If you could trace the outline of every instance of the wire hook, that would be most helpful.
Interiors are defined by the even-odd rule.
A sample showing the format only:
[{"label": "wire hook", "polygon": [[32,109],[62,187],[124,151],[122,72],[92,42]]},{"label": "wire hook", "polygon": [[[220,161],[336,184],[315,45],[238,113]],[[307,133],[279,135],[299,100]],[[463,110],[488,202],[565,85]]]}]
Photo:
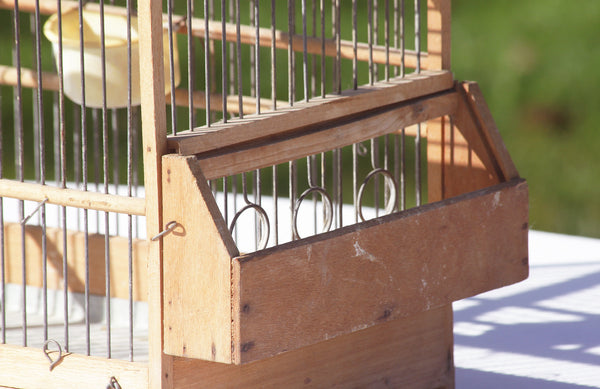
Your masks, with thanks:
[{"label": "wire hook", "polygon": [[158,233],[158,234],[151,238],[152,241],[157,241],[158,239],[171,232],[177,227],[178,223],[175,221],[170,221],[166,226],[164,230]]},{"label": "wire hook", "polygon": [[[46,357],[50,362],[49,370],[52,371],[55,366],[61,361],[62,357],[62,349],[60,345],[56,340],[52,339],[49,339],[44,342],[43,347],[43,352]],[[50,343],[53,343],[57,346],[59,355],[58,356],[55,360],[52,360],[52,359],[49,354],[49,349],[48,347]]]}]

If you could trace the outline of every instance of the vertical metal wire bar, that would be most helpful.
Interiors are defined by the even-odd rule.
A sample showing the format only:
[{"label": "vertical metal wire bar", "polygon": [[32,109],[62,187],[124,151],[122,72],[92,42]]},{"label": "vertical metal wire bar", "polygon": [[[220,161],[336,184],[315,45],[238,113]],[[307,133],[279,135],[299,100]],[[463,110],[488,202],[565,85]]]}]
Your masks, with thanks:
[{"label": "vertical metal wire bar", "polygon": [[343,227],[343,171],[342,154],[342,150],[343,149],[339,148],[334,150],[334,157],[336,161],[335,166],[336,166],[337,176],[337,193],[338,223],[339,228]]},{"label": "vertical metal wire bar", "polygon": [[[256,40],[255,44],[250,46],[250,55],[249,59],[250,63],[250,96],[255,98],[256,74]],[[255,18],[255,2],[259,1],[261,0],[248,0],[249,8],[249,25],[252,27],[256,27]]]},{"label": "vertical metal wire bar", "polygon": [[[332,38],[337,42],[337,17],[336,0],[331,0],[332,20],[331,19],[332,29]],[[337,93],[337,74],[338,76],[337,65],[338,65],[337,58],[332,62],[332,89],[333,93]]]},{"label": "vertical metal wire bar", "polygon": [[[173,136],[177,134],[177,126],[176,121],[177,111],[175,99],[175,78],[174,74],[175,70],[174,55],[174,41],[173,22],[172,18],[173,14],[174,0],[168,0],[167,5],[167,14],[168,22],[167,29],[169,37],[169,58],[170,70],[169,74],[170,86],[170,95],[171,105],[170,109],[171,117],[171,128]],[[127,5],[128,13],[128,23],[130,23],[130,13],[133,11],[131,5]],[[126,1],[129,3],[129,0]]]},{"label": "vertical metal wire bar", "polygon": [[228,177],[223,177],[223,182],[222,180],[224,198],[223,201],[223,216],[227,226],[228,224],[229,226],[228,215]]},{"label": "vertical metal wire bar", "polygon": [[[393,157],[394,163],[394,179],[396,183],[400,183],[400,147],[399,143],[400,134],[393,134],[393,151],[394,159]],[[401,209],[400,205],[401,199],[401,194],[396,199],[397,205],[396,203],[397,209]]]},{"label": "vertical metal wire bar", "polygon": [[373,13],[372,9],[373,7],[373,0],[367,0],[368,4],[368,12],[367,10],[368,24],[367,26],[368,30],[368,50],[369,54],[368,58],[369,76],[369,85],[373,85],[374,81],[373,56]]},{"label": "vertical metal wire bar", "polygon": [[[313,54],[311,54],[310,59],[310,64],[311,68],[310,73],[311,83],[310,94],[311,98],[316,96],[316,72],[317,74],[316,65],[316,56]],[[311,36],[314,40],[317,37],[316,32],[316,0],[312,0],[311,3],[312,16],[311,19]]]},{"label": "vertical metal wire bar", "polygon": [[[133,162],[133,123],[132,100],[132,48],[131,25],[131,14],[133,10],[130,0],[126,0],[127,18],[127,75],[128,79],[127,98],[127,196],[132,198]],[[127,222],[128,245],[128,283],[129,329],[128,337],[129,345],[129,361],[134,361],[133,332],[133,318],[134,314],[133,295],[133,236],[132,215],[127,215],[128,223]],[[172,62],[173,58],[172,36],[170,39],[170,56]],[[171,64],[171,82],[173,87],[173,64]],[[174,95],[174,90],[172,87],[170,95]],[[172,111],[176,108],[172,103]],[[169,0],[169,8],[171,7]],[[175,126],[172,130],[175,131]]]},{"label": "vertical metal wire bar", "polygon": [[274,216],[272,220],[274,221],[274,245],[278,245],[279,240],[278,227],[279,222],[278,211],[278,191],[277,184],[278,178],[277,169],[277,165],[272,165],[272,184],[273,200],[273,204]]},{"label": "vertical metal wire bar", "polygon": [[[41,23],[39,1],[35,2],[35,13],[32,21],[35,28],[35,43],[34,58],[36,63],[37,81],[38,86],[35,94],[36,100],[36,107],[35,116],[37,127],[38,152],[33,154],[38,155],[36,170],[39,170],[39,183],[44,185],[46,180],[45,157],[45,136],[43,114],[43,94],[41,53]],[[40,224],[42,231],[41,241],[42,257],[42,296],[43,332],[44,342],[48,337],[48,316],[47,293],[47,247],[46,224],[46,208],[44,203],[40,209]]]},{"label": "vertical metal wire bar", "polygon": [[[421,205],[421,133],[421,126],[420,122],[417,126],[417,133],[415,139],[415,187],[416,205],[419,206]],[[416,72],[420,74],[421,68],[421,58],[420,35],[421,31],[420,20],[420,0],[415,0],[415,49],[417,57]]]},{"label": "vertical metal wire bar", "polygon": [[[297,176],[297,161],[295,160],[290,162],[289,163],[289,187],[290,209],[290,231],[294,231],[293,230],[294,211],[296,204],[296,198]],[[292,240],[296,240],[297,238],[293,232],[292,233]]]},{"label": "vertical metal wire bar", "polygon": [[335,89],[337,94],[341,94],[341,87],[342,83],[341,78],[341,5],[340,0],[335,0],[336,8],[336,24],[335,22],[336,28],[336,67],[335,67],[337,74],[335,78],[336,80],[336,87]]},{"label": "vertical metal wire bar", "polygon": [[[254,193],[254,203],[258,205],[258,206],[262,206],[261,173],[258,168],[255,172],[254,177],[255,179],[253,191]],[[257,213],[255,213],[255,220],[256,240],[255,238],[256,246],[256,250],[258,250],[258,244],[262,235],[262,225],[259,217]]]},{"label": "vertical metal wire bar", "polygon": [[[230,42],[229,45],[229,81],[230,79],[229,86],[230,90],[229,91],[230,96],[235,94],[235,81],[236,77],[235,72],[235,46],[233,42]],[[228,6],[229,23],[235,23],[235,5],[234,0],[228,0]]]},{"label": "vertical metal wire bar", "polygon": [[[211,77],[216,77],[217,73],[216,66],[215,41],[209,38],[209,55],[210,71]],[[208,17],[209,23],[215,20],[215,16],[214,13],[215,9],[214,0],[209,0],[209,13]],[[218,83],[216,82],[210,82],[210,93],[211,97],[216,94]],[[210,116],[210,123],[216,122],[217,112],[209,109],[208,113]],[[222,2],[222,0],[219,1]]]},{"label": "vertical metal wire bar", "polygon": [[[13,112],[14,113],[15,149],[17,152],[16,161],[16,167],[17,179],[22,182],[24,179],[24,147],[22,94],[21,77],[21,50],[20,27],[20,22],[18,0],[15,0],[15,5],[13,13],[14,42],[12,56],[17,72],[17,82],[16,89],[13,89],[15,102]],[[26,294],[26,263],[25,240],[25,226],[21,225],[22,278],[22,320],[23,346],[27,346],[27,333]],[[23,221],[24,215],[24,203],[21,199],[19,202],[19,219]]]},{"label": "vertical metal wire bar", "polygon": [[390,55],[390,40],[389,31],[390,27],[389,22],[390,17],[389,0],[385,0],[385,11],[384,28],[385,50],[385,78],[386,82],[389,81],[390,75],[389,67],[390,67],[389,61]]},{"label": "vertical metal wire bar", "polygon": [[[389,171],[389,151],[388,153],[389,143],[388,134],[384,134],[386,135],[383,135],[384,147],[384,154],[383,158],[384,164],[383,168],[387,171]],[[384,205],[385,207],[388,203],[391,189],[389,185],[384,181],[385,186],[384,191]]]},{"label": "vertical metal wire bar", "polygon": [[[378,4],[378,0],[373,0],[373,45],[378,45],[379,41],[379,20],[378,11],[379,7]],[[373,64],[374,80],[375,82],[379,80],[379,67],[377,64]]]},{"label": "vertical metal wire bar", "polygon": [[[378,138],[374,138],[370,140],[371,152],[371,164],[373,169],[377,169],[379,165],[379,142]],[[379,183],[378,176],[375,176],[373,180],[374,182],[374,202],[375,214],[377,218],[379,215]]]},{"label": "vertical metal wire bar", "polygon": [[[277,107],[277,93],[276,52],[276,0],[272,0],[271,3],[271,88],[272,110],[276,111]],[[275,239],[277,242],[277,228],[275,228]]]},{"label": "vertical metal wire bar", "polygon": [[358,221],[358,206],[359,208],[358,199],[358,144],[352,144],[352,163],[353,169],[352,167],[353,187],[353,196],[354,214],[355,218],[354,222],[357,223]]},{"label": "vertical metal wire bar", "polygon": [[357,74],[357,32],[358,28],[357,21],[357,0],[352,0],[352,32],[353,54],[352,64],[353,74],[353,89],[357,89],[358,85]]},{"label": "vertical metal wire bar", "polygon": [[210,102],[211,96],[211,79],[210,46],[209,34],[210,4],[209,0],[204,0],[204,9],[205,37],[204,41],[205,45],[204,49],[205,69],[205,91],[206,113],[206,126],[210,128],[211,122],[211,106]]},{"label": "vertical metal wire bar", "polygon": [[420,5],[420,0],[414,0],[414,13],[415,21],[414,25],[415,41],[416,63],[416,67],[415,71],[420,74],[421,68],[421,41],[420,37],[421,31]]},{"label": "vertical metal wire bar", "polygon": [[238,102],[239,116],[241,120],[244,117],[243,106],[243,94],[242,71],[242,63],[241,40],[241,17],[240,0],[237,0],[236,13],[236,26],[237,64],[237,74],[238,96]]},{"label": "vertical metal wire bar", "polygon": [[225,2],[221,2],[221,31],[222,35],[221,44],[221,59],[222,61],[221,66],[222,88],[222,99],[223,121],[225,123],[227,122],[228,112],[227,106],[228,90],[228,84],[227,61],[227,47],[226,32],[227,10]]},{"label": "vertical metal wire bar", "polygon": [[[78,15],[79,19],[80,55],[80,84],[82,92],[82,100],[80,113],[81,115],[81,140],[82,190],[87,192],[88,186],[88,181],[87,172],[88,168],[87,159],[87,145],[86,116],[86,94],[84,56],[84,49],[83,28],[84,24],[83,19],[83,0],[79,0],[79,10]],[[85,318],[85,333],[86,355],[90,356],[90,274],[89,251],[88,210],[83,208],[84,251],[85,261],[84,310]]]},{"label": "vertical metal wire bar", "polygon": [[400,136],[400,150],[401,154],[400,179],[401,203],[401,210],[406,210],[406,151],[405,132],[405,128],[402,128]]},{"label": "vertical metal wire bar", "polygon": [[295,56],[293,48],[293,36],[295,33],[295,0],[288,0],[288,34],[289,38],[288,45],[288,98],[290,106],[293,106],[295,98]]},{"label": "vertical metal wire bar", "polygon": [[255,0],[254,2],[254,10],[255,32],[256,37],[255,40],[255,50],[254,48],[255,56],[255,85],[256,107],[256,114],[261,114],[261,95],[260,64],[260,25],[259,8],[260,0]]},{"label": "vertical metal wire bar", "polygon": [[304,101],[309,102],[309,88],[308,65],[307,40],[307,19],[306,0],[301,0],[302,24],[303,50],[303,75],[304,97]]},{"label": "vertical metal wire bar", "polygon": [[326,78],[326,66],[325,43],[325,13],[324,0],[320,0],[321,25],[321,97],[324,98],[326,94],[325,80]]},{"label": "vertical metal wire bar", "polygon": [[[394,0],[394,9],[393,13],[394,17],[394,21],[393,25],[394,31],[393,37],[394,35],[394,48],[397,49],[399,48],[399,0]],[[399,71],[399,67],[395,65],[394,70],[394,75],[398,77]]]},{"label": "vertical metal wire bar", "polygon": [[[102,82],[102,92],[103,100],[102,104],[103,148],[103,175],[104,193],[109,193],[109,160],[108,137],[107,97],[106,83],[107,79],[106,68],[106,53],[104,15],[104,0],[100,0],[100,30]],[[110,275],[109,216],[109,212],[104,212],[104,234],[105,282],[106,314],[105,312],[107,334],[106,338],[107,354],[107,358],[111,358],[111,297],[110,293],[111,283]]]},{"label": "vertical metal wire bar", "polygon": [[401,5],[400,28],[400,43],[401,57],[401,61],[400,76],[403,77],[405,76],[405,0],[401,0]]},{"label": "vertical metal wire bar", "polygon": [[[110,109],[111,115],[111,126],[113,138],[112,139],[112,160],[113,162],[112,167],[113,167],[112,171],[113,177],[112,176],[114,190],[115,194],[118,194],[119,186],[119,157],[120,153],[119,142],[119,133],[117,117],[117,109]],[[117,236],[119,233],[118,214],[115,213],[114,215],[115,224],[115,228],[114,232]]]},{"label": "vertical metal wire bar", "polygon": [[193,92],[195,88],[195,50],[194,39],[192,33],[193,28],[192,23],[194,12],[194,2],[191,0],[187,0],[186,5],[186,16],[187,38],[187,43],[188,87],[188,125],[190,130],[193,130],[195,126],[195,112],[193,98]]}]

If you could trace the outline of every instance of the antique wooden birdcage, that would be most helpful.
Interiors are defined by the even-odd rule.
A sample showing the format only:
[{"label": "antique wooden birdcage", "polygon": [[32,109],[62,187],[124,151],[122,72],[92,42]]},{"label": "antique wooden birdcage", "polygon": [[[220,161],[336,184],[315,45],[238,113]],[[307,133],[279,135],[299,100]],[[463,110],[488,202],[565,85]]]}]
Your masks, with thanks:
[{"label": "antique wooden birdcage", "polygon": [[2,108],[0,150],[1,304],[0,386],[17,387],[289,387],[306,386],[450,388],[454,386],[452,302],[527,278],[528,188],[510,159],[477,84],[455,81],[450,70],[450,1],[331,0],[162,2],[153,0],[111,2],[0,0],[2,20],[12,23],[12,55],[3,56],[0,71]]}]

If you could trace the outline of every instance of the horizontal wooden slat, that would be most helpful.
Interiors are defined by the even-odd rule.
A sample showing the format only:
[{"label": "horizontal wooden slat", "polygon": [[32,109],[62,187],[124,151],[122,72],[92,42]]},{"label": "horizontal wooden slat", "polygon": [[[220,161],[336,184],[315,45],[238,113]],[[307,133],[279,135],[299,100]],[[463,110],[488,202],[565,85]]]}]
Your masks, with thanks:
[{"label": "horizontal wooden slat", "polygon": [[[453,113],[456,106],[456,92],[448,92],[425,97],[407,102],[385,107],[355,119],[344,120],[317,127],[311,131],[303,131],[302,135],[294,135],[266,141],[262,144],[256,142],[245,147],[232,148],[219,154],[203,156],[199,156],[200,165],[207,179],[213,179],[282,163],[364,141],[382,135],[395,132],[405,127],[444,115]],[[411,126],[410,134],[416,134],[416,129]]]},{"label": "horizontal wooden slat", "polygon": [[[50,372],[48,359],[41,349],[28,348],[6,345],[0,345],[0,386],[20,388],[62,388],[66,389],[103,388],[107,387],[112,376],[122,388],[148,388],[148,369],[146,364],[91,357],[74,354],[63,353],[63,358]],[[56,358],[58,352],[50,352],[51,357]],[[49,349],[54,350],[52,344]]]},{"label": "horizontal wooden slat", "polygon": [[275,357],[244,365],[230,365],[183,358],[175,358],[172,375],[174,388],[248,389],[255,388],[409,388],[417,389],[452,388],[454,375],[452,352],[453,337],[452,330],[452,307],[449,305],[403,319],[391,321],[378,326],[298,349]]},{"label": "horizontal wooden slat", "polygon": [[324,99],[319,98],[308,102],[301,103],[273,112],[267,112],[260,115],[250,115],[241,120],[233,120],[226,123],[216,123],[209,128],[200,128],[190,132],[183,132],[168,138],[168,147],[183,155],[197,154],[247,142],[254,142],[260,139],[297,131],[313,126],[323,126],[350,116],[363,114],[369,111],[424,96],[451,89],[454,84],[451,72],[437,71],[411,75],[404,78],[396,78],[387,83],[381,82],[374,85],[361,87],[356,90],[348,91],[338,96],[330,96]]},{"label": "horizontal wooden slat", "polygon": [[527,235],[528,231],[528,188],[523,179],[509,182],[352,226],[234,259],[233,272],[235,363],[248,363],[366,328],[385,322],[439,307],[454,301],[525,279],[528,273]]},{"label": "horizontal wooden slat", "polygon": [[144,198],[131,197],[72,189],[56,187],[34,183],[22,182],[6,179],[0,179],[0,197],[6,197],[38,202],[46,200],[48,204],[74,207],[100,211],[111,212],[142,216],[145,216],[145,202]]},{"label": "horizontal wooden slat", "polygon": [[[66,243],[69,290],[76,293],[85,293],[85,233],[76,231],[68,231],[65,240],[62,229],[47,227],[46,232],[47,260],[47,285],[49,289],[61,290],[63,286],[64,243]],[[111,281],[111,297],[129,299],[129,243],[127,238],[112,236],[109,240],[110,273]],[[25,226],[25,246],[26,284],[34,287],[43,287],[42,228],[38,226]],[[22,284],[22,272],[23,256],[21,242],[22,230],[20,224],[6,223],[4,227],[5,259],[6,283]],[[89,276],[89,289],[91,294],[105,296],[105,235],[91,234],[88,236]],[[144,302],[147,298],[147,241],[134,238],[132,245],[133,275],[133,300]]]}]

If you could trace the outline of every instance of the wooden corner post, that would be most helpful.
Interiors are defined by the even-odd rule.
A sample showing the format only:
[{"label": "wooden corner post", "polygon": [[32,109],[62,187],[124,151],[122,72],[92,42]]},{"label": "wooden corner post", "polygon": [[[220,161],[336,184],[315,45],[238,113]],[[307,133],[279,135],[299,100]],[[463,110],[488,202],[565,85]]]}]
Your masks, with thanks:
[{"label": "wooden corner post", "polygon": [[[156,235],[163,229],[162,212],[162,199],[161,158],[166,152],[166,118],[164,85],[162,0],[141,0],[138,4],[138,21],[140,58],[146,59],[140,62],[141,84],[141,99],[143,142],[144,179],[146,203],[147,240]],[[149,349],[148,383],[150,388],[172,388],[172,357],[163,353],[163,301],[162,240],[149,242],[148,257],[148,269]]]}]

